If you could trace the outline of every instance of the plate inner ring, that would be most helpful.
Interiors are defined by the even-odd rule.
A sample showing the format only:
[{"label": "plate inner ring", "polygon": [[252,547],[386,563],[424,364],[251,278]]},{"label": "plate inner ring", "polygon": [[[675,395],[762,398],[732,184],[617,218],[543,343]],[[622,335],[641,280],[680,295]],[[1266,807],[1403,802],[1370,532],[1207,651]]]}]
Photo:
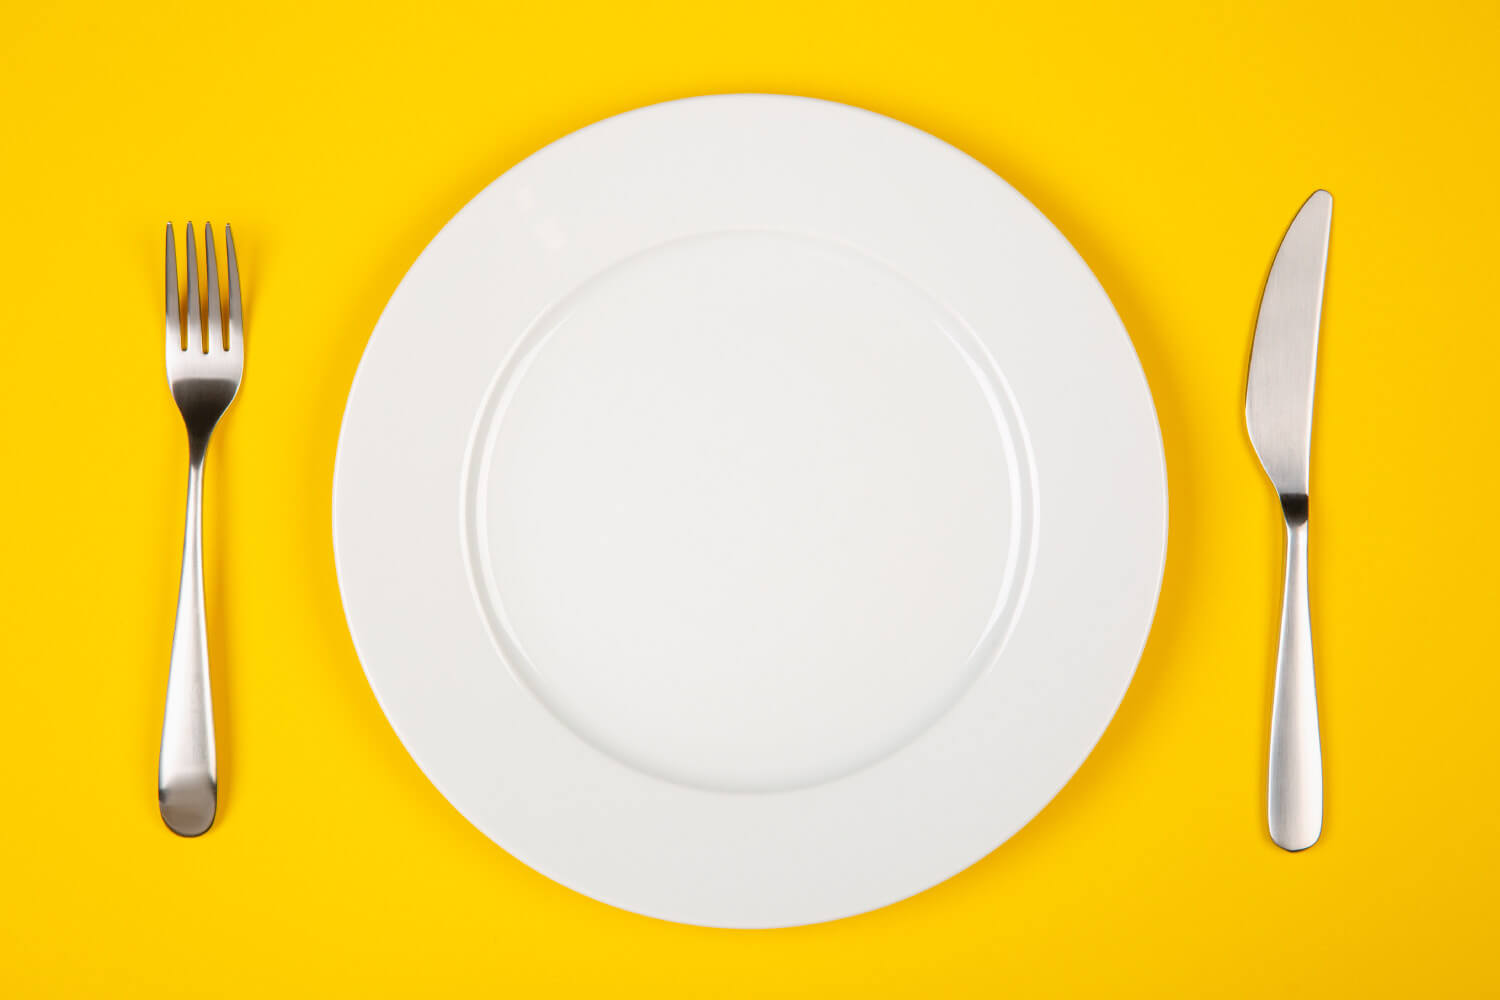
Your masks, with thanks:
[{"label": "plate inner ring", "polygon": [[975,333],[950,309],[892,267],[855,247],[816,236],[769,230],[730,230],[689,236],[636,252],[591,277],[539,315],[506,358],[476,415],[464,468],[462,532],[473,595],[506,669],[579,738],[631,768],[679,785],[725,793],[786,792],[846,777],[890,756],[928,729],[997,658],[1021,606],[1036,542],[1035,474],[1025,431],[1001,372]]}]

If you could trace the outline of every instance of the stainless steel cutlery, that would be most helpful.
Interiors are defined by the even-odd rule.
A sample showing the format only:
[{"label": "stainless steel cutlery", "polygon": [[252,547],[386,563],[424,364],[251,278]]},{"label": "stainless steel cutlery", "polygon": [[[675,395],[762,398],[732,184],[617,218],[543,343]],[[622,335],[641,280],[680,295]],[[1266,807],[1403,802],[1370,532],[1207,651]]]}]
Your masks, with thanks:
[{"label": "stainless steel cutlery", "polygon": [[185,336],[172,225],[166,227],[166,296],[165,355],[168,386],[185,422],[188,448],[188,486],[180,584],[163,723],[158,776],[159,810],[166,825],[181,836],[197,836],[211,827],[217,808],[217,776],[203,581],[202,501],[204,464],[213,430],[237,394],[243,371],[243,326],[240,288],[235,247],[229,226],[224,227],[227,256],[227,326],[223,316],[212,226],[205,225],[206,334],[200,303],[199,276],[192,223],[186,230],[186,326]]},{"label": "stainless steel cutlery", "polygon": [[[1302,851],[1318,841],[1323,822],[1323,778],[1308,591],[1308,532],[1310,449],[1317,352],[1332,215],[1332,195],[1319,189],[1307,199],[1285,233],[1270,270],[1260,304],[1247,380],[1246,419],[1250,440],[1279,499],[1285,523],[1285,575],[1270,736],[1267,815],[1272,840],[1287,851]],[[193,226],[187,226],[185,308],[180,290],[173,227],[166,226],[166,371],[171,394],[183,417],[188,443],[188,483],[181,575],[162,732],[158,784],[160,814],[168,827],[182,836],[196,836],[210,829],[217,811],[217,771],[204,598],[202,519],[204,465],[213,431],[239,391],[244,363],[241,293],[234,242],[228,226],[223,227],[228,261],[222,299],[212,228],[204,226],[206,272],[202,282],[203,309]]]},{"label": "stainless steel cutlery", "polygon": [[1272,713],[1268,781],[1268,824],[1274,842],[1288,851],[1304,850],[1319,840],[1323,817],[1323,779],[1308,591],[1308,505],[1311,434],[1317,351],[1332,214],[1332,195],[1321,189],[1308,198],[1288,228],[1271,267],[1260,305],[1247,379],[1246,418],[1251,442],[1280,500],[1286,528],[1283,604]]}]

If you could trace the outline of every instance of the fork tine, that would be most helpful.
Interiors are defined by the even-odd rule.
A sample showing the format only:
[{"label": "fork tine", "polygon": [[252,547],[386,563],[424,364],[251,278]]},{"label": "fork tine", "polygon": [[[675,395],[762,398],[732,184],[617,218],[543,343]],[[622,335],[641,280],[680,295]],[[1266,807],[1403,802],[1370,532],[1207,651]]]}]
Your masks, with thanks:
[{"label": "fork tine", "polygon": [[181,326],[181,299],[178,281],[174,234],[172,224],[166,224],[165,250],[165,307],[166,319],[165,330],[167,351],[179,351],[183,349]]},{"label": "fork tine", "polygon": [[198,277],[196,245],[192,223],[189,222],[186,229],[187,273],[187,344],[189,350],[196,349],[201,352],[205,351],[202,333],[202,318]]},{"label": "fork tine", "polygon": [[204,224],[207,307],[207,347],[209,351],[226,349],[223,337],[221,305],[217,261],[211,223]]},{"label": "fork tine", "polygon": [[237,264],[236,252],[231,228],[226,222],[224,229],[227,253],[228,321],[228,350],[232,353],[239,352],[242,348],[243,327],[240,285]]}]

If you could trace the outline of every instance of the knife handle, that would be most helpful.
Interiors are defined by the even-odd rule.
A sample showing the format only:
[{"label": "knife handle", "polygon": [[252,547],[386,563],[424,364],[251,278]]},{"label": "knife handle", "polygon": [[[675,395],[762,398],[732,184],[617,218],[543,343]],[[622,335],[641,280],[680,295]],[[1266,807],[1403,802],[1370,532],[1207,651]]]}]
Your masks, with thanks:
[{"label": "knife handle", "polygon": [[1320,838],[1323,813],[1323,778],[1314,671],[1308,584],[1307,497],[1281,497],[1286,520],[1286,563],[1280,638],[1272,712],[1268,784],[1268,820],[1271,837],[1277,845],[1288,851],[1304,851]]}]

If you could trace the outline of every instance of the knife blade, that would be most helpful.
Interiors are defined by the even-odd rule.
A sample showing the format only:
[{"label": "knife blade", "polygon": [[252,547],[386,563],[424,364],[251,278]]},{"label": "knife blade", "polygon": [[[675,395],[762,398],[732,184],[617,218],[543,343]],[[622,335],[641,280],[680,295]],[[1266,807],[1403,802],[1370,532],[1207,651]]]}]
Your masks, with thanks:
[{"label": "knife blade", "polygon": [[1310,848],[1320,838],[1323,818],[1323,781],[1308,589],[1307,521],[1312,418],[1317,354],[1331,225],[1332,195],[1319,189],[1306,200],[1282,239],[1264,289],[1256,325],[1246,389],[1246,422],[1252,445],[1280,499],[1286,525],[1285,570],[1281,624],[1272,712],[1268,781],[1267,821],[1272,841],[1289,852]]},{"label": "knife blade", "polygon": [[1274,260],[1263,293],[1253,342],[1246,393],[1246,418],[1251,440],[1266,472],[1279,494],[1306,497],[1308,490],[1311,428],[1317,351],[1331,226],[1332,195],[1321,189],[1308,198],[1288,228]]}]

